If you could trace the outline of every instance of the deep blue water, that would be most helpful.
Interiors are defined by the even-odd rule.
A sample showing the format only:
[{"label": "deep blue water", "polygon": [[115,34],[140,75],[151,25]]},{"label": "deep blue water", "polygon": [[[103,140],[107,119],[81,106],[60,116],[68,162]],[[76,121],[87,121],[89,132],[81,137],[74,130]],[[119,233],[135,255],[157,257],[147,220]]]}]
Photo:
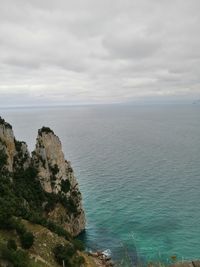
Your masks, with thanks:
[{"label": "deep blue water", "polygon": [[200,106],[195,105],[181,106],[114,106],[99,106],[27,109],[0,110],[0,114],[13,125],[16,137],[20,140],[25,140],[31,149],[33,149],[38,128],[44,125],[52,127],[55,132],[61,139],[66,157],[71,161],[78,179],[83,196],[87,219],[87,228],[84,239],[88,247],[95,249],[111,249],[114,258],[118,258],[127,253],[134,259],[138,257],[148,261],[163,259],[167,261],[172,255],[176,255],[180,258],[189,259],[200,258]]}]

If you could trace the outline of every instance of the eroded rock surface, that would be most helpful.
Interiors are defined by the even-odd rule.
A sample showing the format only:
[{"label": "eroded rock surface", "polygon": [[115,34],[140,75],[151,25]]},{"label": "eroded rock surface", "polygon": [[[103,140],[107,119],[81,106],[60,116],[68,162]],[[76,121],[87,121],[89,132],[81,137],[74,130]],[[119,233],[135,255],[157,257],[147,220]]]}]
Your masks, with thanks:
[{"label": "eroded rock surface", "polygon": [[5,159],[4,157],[5,163],[5,167],[8,171],[12,173],[16,171],[17,169],[21,168],[26,169],[30,166],[31,162],[30,154],[27,147],[26,143],[24,142],[17,141],[14,136],[13,130],[11,125],[6,122],[0,116],[0,150],[6,157]]},{"label": "eroded rock surface", "polygon": [[67,230],[74,236],[78,235],[82,231],[85,229],[85,217],[84,212],[82,206],[82,201],[81,194],[79,190],[77,181],[72,168],[70,162],[66,160],[62,151],[61,143],[59,139],[52,130],[46,127],[44,127],[38,131],[38,135],[36,143],[36,147],[33,153],[33,163],[35,167],[38,171],[38,178],[44,190],[48,193],[57,195],[61,200],[56,204],[54,208],[47,213],[47,216],[64,227]]},{"label": "eroded rock surface", "polygon": [[0,150],[6,154],[7,156],[6,163],[6,167],[11,173],[13,170],[13,166],[14,158],[16,151],[15,147],[14,136],[12,128],[12,126],[6,122],[0,117]]}]

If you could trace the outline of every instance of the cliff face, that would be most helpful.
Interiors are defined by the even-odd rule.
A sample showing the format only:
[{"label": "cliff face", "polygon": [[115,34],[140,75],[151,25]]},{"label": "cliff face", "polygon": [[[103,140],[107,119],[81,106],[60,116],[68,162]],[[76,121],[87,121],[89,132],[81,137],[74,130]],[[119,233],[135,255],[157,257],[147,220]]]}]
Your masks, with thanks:
[{"label": "cliff face", "polygon": [[38,131],[38,135],[35,149],[32,154],[32,159],[30,156],[26,143],[17,141],[14,136],[12,126],[7,123],[0,117],[0,171],[4,170],[9,172],[11,177],[19,177],[13,181],[17,184],[19,178],[23,176],[25,171],[29,169],[34,168],[36,174],[34,178],[36,182],[39,181],[43,191],[43,202],[41,203],[43,211],[43,216],[51,220],[65,228],[72,236],[76,236],[85,229],[85,216],[82,204],[81,194],[72,168],[69,162],[65,160],[60,140],[49,128],[44,127]]},{"label": "cliff face", "polygon": [[26,169],[30,166],[31,160],[26,143],[24,142],[20,142],[15,139],[14,134],[12,128],[12,126],[6,122],[0,117],[0,150],[1,150],[5,153],[6,157],[5,161],[5,166],[4,166],[9,172],[14,173],[17,169],[21,168]]},{"label": "cliff face", "polygon": [[73,170],[69,162],[65,160],[60,140],[53,132],[51,129],[44,127],[38,131],[38,135],[35,149],[33,153],[33,162],[34,166],[38,171],[38,178],[44,191],[50,194],[54,194],[60,197],[67,204],[56,203],[55,207],[46,214],[52,220],[60,224],[61,225],[74,236],[78,235],[82,231],[85,229],[85,217],[84,212],[82,207],[81,194],[79,190],[77,181],[74,175]]},{"label": "cliff face", "polygon": [[13,168],[14,156],[16,152],[14,138],[13,129],[12,131],[12,126],[4,121],[4,120],[0,118],[0,150],[4,151],[7,156],[7,161],[5,165],[5,168],[11,172],[13,172]]}]

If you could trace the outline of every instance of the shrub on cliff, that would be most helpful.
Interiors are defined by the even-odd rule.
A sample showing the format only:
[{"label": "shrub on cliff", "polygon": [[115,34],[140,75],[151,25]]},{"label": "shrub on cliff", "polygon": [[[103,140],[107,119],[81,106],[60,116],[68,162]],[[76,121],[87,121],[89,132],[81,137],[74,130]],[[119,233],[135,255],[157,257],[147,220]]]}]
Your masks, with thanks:
[{"label": "shrub on cliff", "polygon": [[48,127],[43,126],[38,132],[39,135],[42,135],[43,132],[47,134],[50,133],[54,134],[54,132]]},{"label": "shrub on cliff", "polygon": [[55,207],[58,201],[58,196],[56,194],[52,193],[46,193],[47,203],[46,203],[44,208],[46,212],[48,212],[52,211]]},{"label": "shrub on cliff", "polygon": [[1,172],[0,175],[0,228],[6,228],[6,229],[10,228],[10,223],[12,216],[17,208],[18,199],[14,192],[14,189],[12,184],[10,180],[10,177],[5,175],[5,177]]},{"label": "shrub on cliff", "polygon": [[15,229],[18,235],[21,236],[25,234],[26,233],[26,229],[23,223],[21,223],[20,219],[17,219],[13,218],[12,221],[12,229]]},{"label": "shrub on cliff", "polygon": [[13,265],[10,266],[19,267],[24,267],[31,266],[29,260],[27,253],[26,253],[20,249],[16,250],[10,249],[9,248],[4,246],[0,248],[1,252],[1,258],[7,261]]},{"label": "shrub on cliff", "polygon": [[61,190],[65,193],[67,193],[70,189],[70,184],[69,180],[62,180],[61,183]]},{"label": "shrub on cliff", "polygon": [[83,251],[85,250],[85,247],[83,242],[78,239],[74,239],[72,242],[76,250]]},{"label": "shrub on cliff", "polygon": [[9,239],[7,243],[7,248],[10,249],[17,250],[17,245],[15,241],[16,240],[10,239]]},{"label": "shrub on cliff", "polygon": [[78,255],[74,258],[73,263],[73,267],[78,267],[82,266],[85,262],[85,260],[83,256],[80,256]]},{"label": "shrub on cliff", "polygon": [[2,173],[3,169],[7,163],[7,158],[8,158],[7,154],[6,154],[4,149],[2,149],[4,148],[0,149],[0,170]]},{"label": "shrub on cliff", "polygon": [[34,242],[34,237],[32,233],[30,232],[26,232],[20,236],[20,238],[21,244],[24,249],[27,249],[31,248]]},{"label": "shrub on cliff", "polygon": [[72,257],[76,252],[76,251],[73,246],[74,245],[68,244],[67,245],[63,246],[65,245],[57,245],[54,249],[53,251],[56,259],[59,264],[62,265],[63,261],[65,262],[65,265],[70,267],[73,266],[72,263]]},{"label": "shrub on cliff", "polygon": [[70,244],[62,245],[57,245],[53,250],[55,257],[57,261],[60,265],[63,265],[63,261],[64,262],[66,266],[71,267],[80,267],[85,261],[83,257],[78,255],[77,250],[73,243],[68,243]]},{"label": "shrub on cliff", "polygon": [[8,128],[12,129],[12,126],[8,123],[0,116],[0,124],[1,124]]},{"label": "shrub on cliff", "polygon": [[72,238],[69,232],[68,232],[62,227],[50,220],[40,215],[42,214],[34,212],[28,212],[25,217],[23,218],[35,224],[37,224],[41,225],[46,228],[55,233],[59,236],[61,236],[65,238],[67,240],[71,240]]},{"label": "shrub on cliff", "polygon": [[59,197],[59,201],[63,206],[67,208],[70,213],[72,213],[76,214],[77,212],[77,208],[76,204],[74,200],[70,195],[70,197],[66,197],[65,195],[60,194]]},{"label": "shrub on cliff", "polygon": [[42,203],[45,201],[45,195],[43,190],[39,181],[35,179],[37,174],[37,170],[33,167],[31,165],[28,169],[24,170],[22,169],[17,171],[14,175],[14,179],[15,190],[16,194],[20,196],[21,198],[25,199],[29,206],[30,207],[35,210],[41,210]]}]

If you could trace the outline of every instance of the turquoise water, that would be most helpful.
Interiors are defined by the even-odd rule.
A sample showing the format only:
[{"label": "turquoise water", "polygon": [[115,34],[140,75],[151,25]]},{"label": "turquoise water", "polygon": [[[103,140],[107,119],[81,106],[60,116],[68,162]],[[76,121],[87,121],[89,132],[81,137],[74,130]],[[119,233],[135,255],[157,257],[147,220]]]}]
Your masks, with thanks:
[{"label": "turquoise water", "polygon": [[195,105],[187,106],[115,106],[66,107],[66,108],[0,110],[1,115],[13,125],[17,139],[26,140],[31,150],[33,149],[36,136],[36,130],[43,125],[50,126],[61,139],[66,157],[71,161],[78,179],[83,196],[87,219],[87,227],[86,232],[82,237],[89,248],[98,249],[111,249],[114,258],[120,258],[126,251],[134,262],[138,258],[149,261],[162,259],[166,261],[174,254],[179,258],[189,259],[200,258],[200,106]]}]

